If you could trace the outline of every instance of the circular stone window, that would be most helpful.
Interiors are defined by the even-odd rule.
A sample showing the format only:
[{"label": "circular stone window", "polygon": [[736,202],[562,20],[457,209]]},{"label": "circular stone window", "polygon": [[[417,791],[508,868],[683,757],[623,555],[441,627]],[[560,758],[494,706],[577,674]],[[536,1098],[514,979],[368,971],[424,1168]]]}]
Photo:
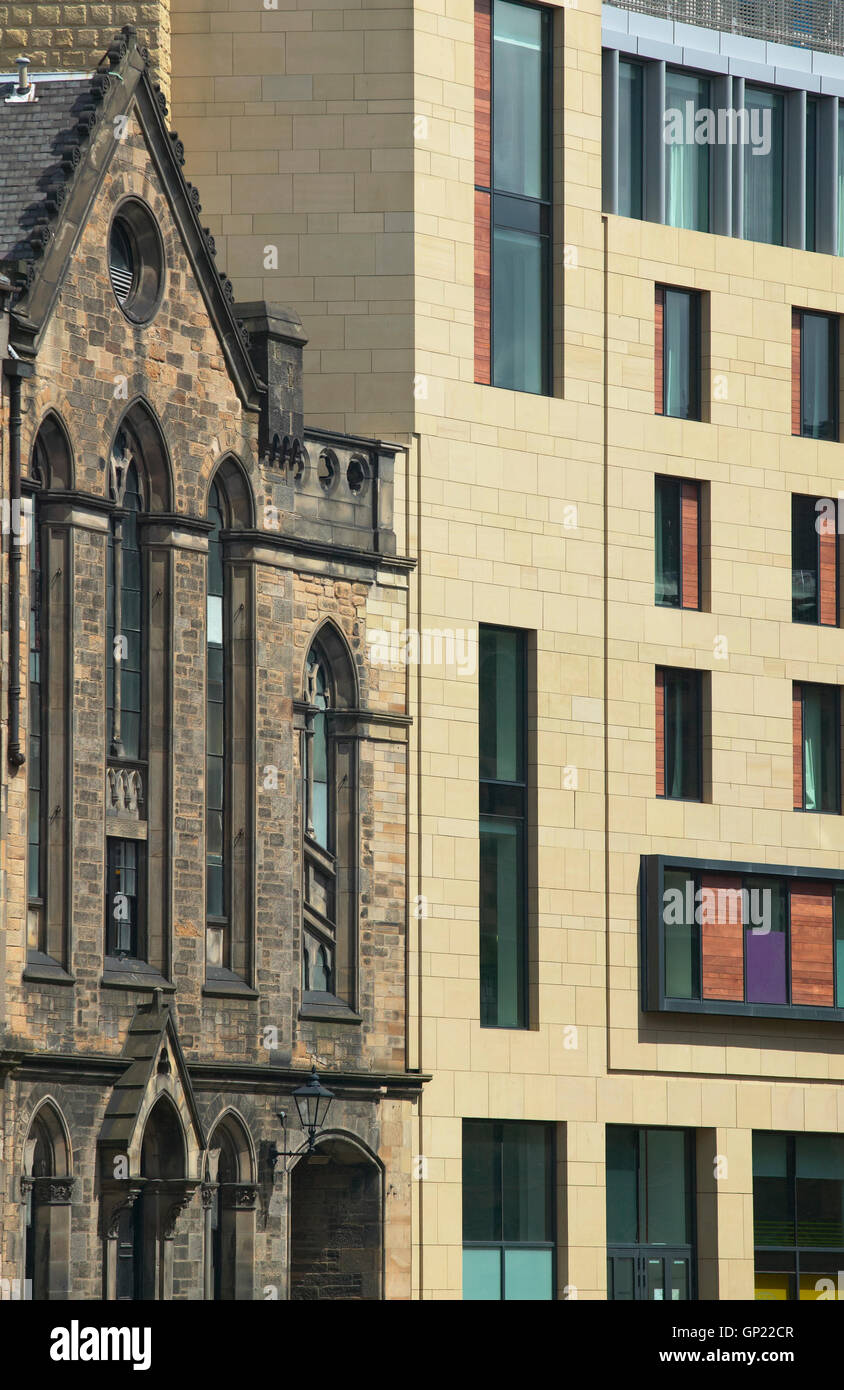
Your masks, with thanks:
[{"label": "circular stone window", "polygon": [[109,237],[108,262],[110,279],[115,296],[125,315],[134,323],[144,323],[150,320],[158,307],[163,286],[163,253],[161,239],[155,222],[148,208],[138,201],[130,200],[121,204],[112,222]]}]

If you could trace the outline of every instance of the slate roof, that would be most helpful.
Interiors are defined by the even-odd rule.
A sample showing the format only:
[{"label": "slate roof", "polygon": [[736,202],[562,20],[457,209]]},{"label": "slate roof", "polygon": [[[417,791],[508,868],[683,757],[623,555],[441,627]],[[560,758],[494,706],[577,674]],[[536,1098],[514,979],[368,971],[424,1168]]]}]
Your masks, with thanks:
[{"label": "slate roof", "polygon": [[6,104],[5,99],[15,88],[15,78],[0,84],[0,262],[33,261],[40,249],[29,241],[29,234],[38,223],[43,223],[55,209],[56,198],[61,199],[69,170],[61,162],[79,142],[78,121],[91,109],[94,77],[94,73],[59,80],[35,80],[37,101]]}]

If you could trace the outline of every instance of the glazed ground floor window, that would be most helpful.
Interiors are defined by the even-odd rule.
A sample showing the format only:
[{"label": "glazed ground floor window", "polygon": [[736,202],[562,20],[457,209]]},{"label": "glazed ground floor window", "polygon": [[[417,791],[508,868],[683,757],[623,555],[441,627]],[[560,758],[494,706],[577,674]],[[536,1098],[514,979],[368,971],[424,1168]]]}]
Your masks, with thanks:
[{"label": "glazed ground floor window", "polygon": [[840,1273],[844,1268],[844,1136],[828,1134],[753,1133],[753,1195],[756,1299],[761,1301],[818,1300],[839,1300]]}]

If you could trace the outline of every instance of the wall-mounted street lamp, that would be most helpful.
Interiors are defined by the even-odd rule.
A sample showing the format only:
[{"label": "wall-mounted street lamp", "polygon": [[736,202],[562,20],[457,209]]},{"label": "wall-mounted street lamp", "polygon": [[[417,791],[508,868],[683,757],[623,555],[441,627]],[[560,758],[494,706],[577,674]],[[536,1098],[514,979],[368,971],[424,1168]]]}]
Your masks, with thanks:
[{"label": "wall-mounted street lamp", "polygon": [[291,1151],[286,1148],[287,1132],[285,1111],[277,1112],[281,1126],[285,1147],[271,1146],[269,1157],[274,1175],[279,1159],[285,1160],[284,1171],[287,1171],[287,1160],[312,1154],[316,1145],[316,1136],[324,1127],[335,1094],[321,1084],[315,1068],[312,1069],[308,1082],[292,1091],[302,1129],[308,1133],[307,1147]]}]

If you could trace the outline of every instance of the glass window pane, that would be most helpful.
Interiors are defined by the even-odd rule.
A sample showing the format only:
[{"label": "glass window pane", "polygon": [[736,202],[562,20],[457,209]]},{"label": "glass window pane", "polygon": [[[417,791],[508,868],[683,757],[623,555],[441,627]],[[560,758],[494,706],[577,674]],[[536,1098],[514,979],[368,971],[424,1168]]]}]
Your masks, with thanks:
[{"label": "glass window pane", "polygon": [[844,105],[839,104],[838,119],[838,168],[837,172],[838,190],[838,254],[844,256]]},{"label": "glass window pane", "polygon": [[608,1297],[609,1301],[635,1301],[635,1262],[632,1257],[612,1256],[609,1261]]},{"label": "glass window pane", "polygon": [[838,730],[838,693],[836,687],[803,685],[803,740],[804,810],[835,813],[839,810]]},{"label": "glass window pane", "polygon": [[524,638],[519,631],[481,625],[479,631],[479,775],[482,780],[520,782],[524,780],[524,754],[523,668]]},{"label": "glass window pane", "polygon": [[482,1026],[521,1027],[523,1019],[524,943],[523,871],[524,841],[522,824],[500,818],[482,817],[480,824],[480,976]]},{"label": "glass window pane", "polygon": [[665,993],[668,997],[688,999],[699,997],[698,934],[695,919],[695,882],[686,871],[664,870],[663,934],[665,980]]},{"label": "glass window pane", "polygon": [[835,992],[836,1006],[840,1008],[844,1007],[844,887],[840,887],[835,890],[834,918],[835,922]]},{"label": "glass window pane", "polygon": [[463,1127],[462,1192],[463,1204],[463,1241],[487,1241],[500,1240],[502,1232],[501,1155],[493,1123],[480,1121],[465,1121]]},{"label": "glass window pane", "polygon": [[664,1129],[649,1129],[645,1131],[646,1195],[646,1213],[647,1229],[643,1234],[643,1240],[649,1244],[683,1245],[691,1242],[687,1161],[686,1156],[686,1136],[684,1131]]},{"label": "glass window pane", "polygon": [[619,138],[618,159],[618,214],[640,219],[643,214],[643,104],[644,70],[641,64],[619,60],[618,127]]},{"label": "glass window pane", "polygon": [[522,1250],[506,1249],[504,1255],[505,1300],[510,1301],[549,1301],[553,1298],[552,1275],[552,1250]]},{"label": "glass window pane", "polygon": [[817,166],[818,100],[809,96],[807,100],[806,121],[806,228],[805,245],[807,250],[812,251],[816,249]]},{"label": "glass window pane", "polygon": [[701,723],[700,678],[696,672],[666,671],[664,679],[665,725],[665,795],[670,798],[699,800],[701,796]]},{"label": "glass window pane", "polygon": [[552,1239],[550,1195],[550,1178],[551,1148],[549,1131],[545,1125],[532,1123],[509,1123],[503,1127],[503,1240],[510,1242],[548,1241]]},{"label": "glass window pane", "polygon": [[223,642],[223,599],[210,593],[207,597],[207,640],[209,644],[214,644],[221,647]]},{"label": "glass window pane", "polygon": [[214,863],[209,860],[206,866],[206,912],[208,916],[217,917],[224,917],[224,885],[222,865]]},{"label": "glass window pane", "polygon": [[633,1244],[639,1239],[638,1218],[638,1193],[637,1130],[631,1126],[608,1125],[606,1129],[607,1158],[606,1163],[607,1225],[607,1244]]},{"label": "glass window pane", "polygon": [[696,143],[696,112],[710,109],[709,80],[670,70],[666,74],[666,223],[671,226],[704,231],[709,231],[709,180],[711,145],[707,143]]},{"label": "glass window pane", "polygon": [[493,8],[493,180],[496,189],[535,198],[546,197],[545,117],[546,103],[543,52],[543,13],[537,8],[495,0]]},{"label": "glass window pane", "polygon": [[697,298],[695,294],[666,288],[664,308],[664,410],[666,415],[687,419],[697,418],[699,414],[697,380],[698,376],[697,347]]},{"label": "glass window pane", "polygon": [[749,143],[745,146],[744,163],[744,235],[746,239],[780,245],[783,241],[783,96],[777,93],[748,86],[745,93],[745,104],[748,115]]},{"label": "glass window pane", "polygon": [[785,887],[781,880],[759,878],[745,882],[750,921],[745,924],[746,976],[746,1000],[751,1003],[787,1003],[787,911]]},{"label": "glass window pane", "polygon": [[655,601],[660,605],[679,607],[681,600],[681,484],[678,479],[657,477],[655,483]]},{"label": "glass window pane", "polygon": [[546,250],[543,238],[532,233],[495,226],[493,230],[493,384],[499,387],[542,394],[545,387],[544,355],[547,336],[545,327],[547,300]]},{"label": "glass window pane", "polygon": [[754,1242],[756,1246],[786,1246],[794,1244],[794,1223],[791,1180],[788,1169],[788,1138],[784,1134],[753,1133],[753,1190]]},{"label": "glass window pane", "polygon": [[690,1297],[689,1286],[689,1261],[685,1259],[676,1259],[669,1261],[669,1271],[671,1282],[671,1290],[670,1295],[671,1301],[688,1301]]},{"label": "glass window pane", "polygon": [[844,1245],[844,1137],[820,1135],[800,1134],[795,1137],[796,1164],[797,1244],[818,1247]]},{"label": "glass window pane", "polygon": [[794,496],[792,500],[792,621],[797,622],[817,623],[819,619],[818,603],[819,599],[819,536],[818,527],[819,515],[814,497]]},{"label": "glass window pane", "polygon": [[803,312],[801,318],[801,432],[804,437],[831,440],[836,439],[837,389],[837,373],[835,365],[837,341],[836,323],[832,316]]},{"label": "glass window pane", "polygon": [[502,1252],[498,1249],[489,1250],[477,1249],[463,1249],[463,1301],[501,1300],[501,1272]]},{"label": "glass window pane", "polygon": [[831,1252],[828,1257],[816,1254],[808,1255],[801,1255],[801,1261],[798,1296],[800,1301],[840,1301],[839,1284],[840,1277],[839,1273],[844,1267],[841,1262],[842,1252]]},{"label": "glass window pane", "polygon": [[664,1283],[664,1261],[662,1257],[647,1259],[647,1298],[652,1301],[663,1301],[665,1296]]}]

